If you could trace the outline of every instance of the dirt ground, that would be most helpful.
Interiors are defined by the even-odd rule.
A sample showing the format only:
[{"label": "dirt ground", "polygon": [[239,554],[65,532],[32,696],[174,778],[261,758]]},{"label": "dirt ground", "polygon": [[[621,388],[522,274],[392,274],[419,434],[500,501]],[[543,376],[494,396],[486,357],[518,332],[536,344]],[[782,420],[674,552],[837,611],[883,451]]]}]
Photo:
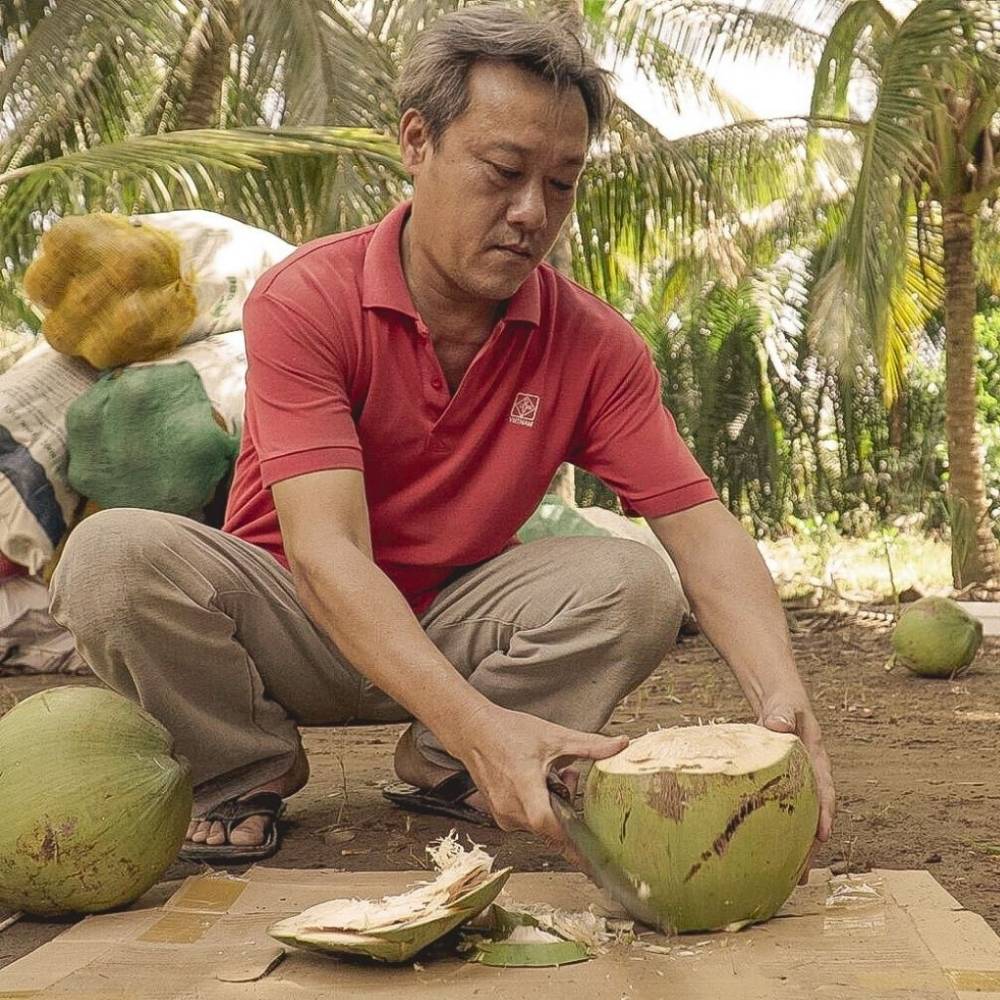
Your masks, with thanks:
[{"label": "dirt ground", "polygon": [[[881,626],[851,624],[800,632],[793,637],[799,665],[812,694],[834,764],[841,804],[833,838],[817,855],[816,865],[857,872],[873,868],[927,868],[964,906],[981,914],[1000,932],[1000,776],[1000,639],[987,640],[973,667],[956,681],[918,679],[899,667],[886,672],[890,633]],[[455,826],[495,852],[499,863],[523,870],[563,870],[566,864],[529,835],[495,830],[399,811],[381,798],[379,786],[393,779],[390,757],[404,725],[307,730],[305,740],[314,775],[307,788],[290,800],[282,849],[268,864],[280,867],[333,867],[345,870],[392,870],[425,867],[424,845]],[[749,721],[748,709],[734,679],[703,637],[687,637],[656,673],[619,708],[607,731],[636,736],[656,727],[712,720]],[[7,964],[59,933],[65,924],[24,919],[0,934],[0,966]],[[21,698],[59,681],[46,677],[2,679]],[[198,866],[177,864],[164,877],[170,882],[198,871]]]}]

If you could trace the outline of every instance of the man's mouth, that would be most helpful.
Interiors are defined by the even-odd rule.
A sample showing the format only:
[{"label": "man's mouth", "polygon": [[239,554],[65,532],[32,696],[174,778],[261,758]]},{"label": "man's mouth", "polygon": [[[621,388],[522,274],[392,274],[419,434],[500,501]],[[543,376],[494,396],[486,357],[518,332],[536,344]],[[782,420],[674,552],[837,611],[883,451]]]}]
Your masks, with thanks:
[{"label": "man's mouth", "polygon": [[503,245],[498,245],[495,249],[518,258],[529,260],[533,257],[529,248],[517,246]]}]

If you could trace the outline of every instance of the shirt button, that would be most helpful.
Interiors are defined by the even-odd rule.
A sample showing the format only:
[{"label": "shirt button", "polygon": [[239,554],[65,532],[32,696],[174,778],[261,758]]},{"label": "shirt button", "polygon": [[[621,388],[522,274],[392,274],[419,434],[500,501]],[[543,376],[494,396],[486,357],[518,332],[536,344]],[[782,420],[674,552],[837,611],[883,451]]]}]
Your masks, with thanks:
[{"label": "shirt button", "polygon": [[441,380],[437,378],[433,378],[430,384],[432,388],[436,390],[440,390],[443,384]]}]

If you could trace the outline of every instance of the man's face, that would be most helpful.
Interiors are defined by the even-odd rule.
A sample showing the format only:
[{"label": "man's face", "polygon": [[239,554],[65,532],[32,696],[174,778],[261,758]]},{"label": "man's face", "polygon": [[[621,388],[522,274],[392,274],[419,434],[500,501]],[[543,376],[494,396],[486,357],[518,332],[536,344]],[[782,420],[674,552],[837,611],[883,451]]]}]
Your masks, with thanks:
[{"label": "man's face", "polygon": [[577,87],[560,90],[538,76],[509,64],[485,62],[475,65],[468,78],[469,106],[445,131],[436,148],[432,147],[420,114],[411,111],[402,119],[401,140],[404,163],[414,178],[413,219],[410,248],[425,257],[451,293],[470,300],[497,302],[509,299],[550,250],[572,206],[588,147],[587,108]]}]

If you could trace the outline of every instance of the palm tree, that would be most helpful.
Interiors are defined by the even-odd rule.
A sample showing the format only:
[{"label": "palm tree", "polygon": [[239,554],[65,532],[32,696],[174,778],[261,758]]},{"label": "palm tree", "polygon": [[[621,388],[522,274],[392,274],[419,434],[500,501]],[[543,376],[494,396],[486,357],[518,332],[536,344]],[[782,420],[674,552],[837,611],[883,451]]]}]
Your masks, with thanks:
[{"label": "palm tree", "polygon": [[[0,8],[0,250],[11,275],[29,260],[40,230],[51,215],[98,208],[159,210],[188,206],[216,208],[300,240],[375,218],[404,191],[391,140],[397,119],[392,89],[400,54],[426,22],[463,0],[289,0],[26,0]],[[585,203],[573,248],[578,275],[602,278],[621,239],[642,256],[647,231],[659,229],[683,236],[698,227],[717,226],[739,209],[789,194],[800,177],[781,160],[790,147],[787,137],[771,139],[756,126],[671,143],[623,102],[609,142],[600,151],[581,194]],[[584,27],[613,69],[623,58],[638,61],[653,84],[669,90],[692,87],[735,114],[743,111],[679,48],[671,50],[656,31],[625,16],[633,5],[617,0],[580,6],[578,0],[524,0],[531,7],[562,3],[578,27],[582,8],[586,11]],[[823,37],[781,25],[785,38],[803,36],[815,53]],[[698,11],[669,22],[672,30],[689,30],[701,17]],[[735,159],[749,164],[744,171],[724,166]],[[747,48],[752,43],[739,39],[719,44]]]},{"label": "palm tree", "polygon": [[[0,258],[5,260],[0,305],[23,309],[16,278],[31,257],[40,231],[53,216],[102,208],[127,212],[192,207],[214,208],[299,241],[376,219],[406,191],[393,142],[397,114],[391,90],[401,54],[425,23],[462,0],[117,0],[26,0],[0,13]],[[762,247],[810,229],[828,198],[815,195],[800,156],[810,135],[804,123],[746,121],[671,141],[635,109],[620,100],[607,141],[600,145],[581,184],[577,213],[557,253],[560,265],[606,297],[643,262],[668,256],[676,266],[699,259],[730,274],[753,266]],[[694,0],[675,10],[653,0],[524,0],[531,7],[557,8],[575,29],[585,34],[611,70],[633,65],[680,107],[686,92],[738,119],[748,119],[749,111],[719,87],[702,67],[709,48],[721,55],[783,50],[803,65],[818,59],[825,37],[780,15],[744,9],[723,0]],[[835,172],[843,169],[842,148],[827,142],[820,151]],[[747,212],[763,209],[764,224],[746,225]]]},{"label": "palm tree", "polygon": [[[310,0],[277,4],[264,0],[24,0],[0,6],[0,263],[3,267],[0,298],[8,311],[23,310],[16,279],[31,258],[41,229],[62,214],[102,209],[128,212],[193,207],[216,209],[298,241],[378,217],[402,189],[404,178],[388,125],[394,114],[357,91],[356,80],[331,53],[341,36],[328,1]],[[393,70],[383,51],[358,51],[354,55],[370,78],[392,79]]]},{"label": "palm tree", "polygon": [[[832,28],[817,71],[812,110],[815,116],[848,117],[848,84],[861,77],[874,89],[874,108],[863,130],[862,160],[850,209],[840,218],[824,265],[813,316],[814,325],[840,330],[847,341],[865,330],[874,340],[885,376],[889,403],[899,393],[913,335],[943,302],[946,331],[946,414],[954,584],[960,588],[1000,578],[1000,550],[989,516],[976,411],[976,238],[989,239],[990,249],[980,246],[984,258],[997,261],[997,236],[980,227],[979,216],[1000,193],[1000,26],[991,0],[918,0],[897,18],[878,0],[857,0],[844,10]],[[1000,294],[997,268],[983,267],[981,276]]]},{"label": "palm tree", "polygon": [[[49,10],[44,2],[18,4],[1,15],[0,106],[13,126],[0,133],[0,257],[8,259],[6,291],[0,286],[0,301],[23,310],[15,279],[33,252],[38,231],[51,216],[98,207],[129,211],[199,205],[231,213],[297,241],[372,220],[403,192],[391,138],[397,121],[391,87],[401,52],[428,19],[461,5],[461,0],[300,0],[275,5],[271,0],[57,0]],[[620,276],[619,252],[641,262],[651,229],[675,234],[657,249],[688,253],[683,239],[693,231],[719,232],[742,210],[787,194],[804,179],[788,163],[788,151],[802,144],[806,133],[745,127],[670,143],[633,109],[621,104],[608,142],[585,179],[575,230],[568,229],[553,255],[556,264],[606,293]],[[699,69],[697,60],[661,40],[676,22],[647,23],[627,18],[628,4],[540,0],[605,51],[611,69],[630,59],[656,86],[706,101],[737,117],[747,112]],[[821,37],[764,15],[747,15],[772,45],[798,38],[798,50],[817,52]],[[564,466],[554,486],[570,500],[575,494],[571,466]]]}]

